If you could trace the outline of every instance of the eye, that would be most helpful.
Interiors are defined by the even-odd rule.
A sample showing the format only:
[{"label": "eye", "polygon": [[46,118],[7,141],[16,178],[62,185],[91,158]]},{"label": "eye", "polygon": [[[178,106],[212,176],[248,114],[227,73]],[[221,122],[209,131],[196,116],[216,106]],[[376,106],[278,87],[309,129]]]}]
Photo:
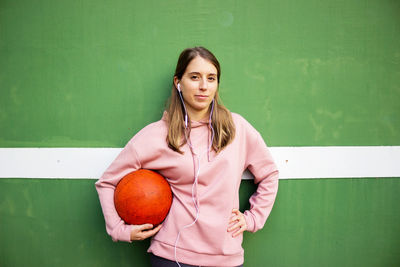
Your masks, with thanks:
[{"label": "eye", "polygon": [[210,81],[215,81],[216,79],[216,78],[212,76],[208,78]]},{"label": "eye", "polygon": [[197,80],[198,78],[198,76],[196,75],[192,75],[191,78],[193,80]]}]

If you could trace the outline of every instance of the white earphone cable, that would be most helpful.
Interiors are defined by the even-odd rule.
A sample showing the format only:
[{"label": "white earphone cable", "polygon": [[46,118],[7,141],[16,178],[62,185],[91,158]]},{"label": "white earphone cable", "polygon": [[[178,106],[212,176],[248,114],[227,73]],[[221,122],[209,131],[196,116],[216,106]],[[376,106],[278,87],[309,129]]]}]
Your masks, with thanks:
[{"label": "white earphone cable", "polygon": [[194,204],[195,210],[196,208],[196,213],[194,221],[182,227],[178,232],[177,238],[176,238],[174,246],[174,257],[176,262],[179,267],[182,267],[178,261],[177,256],[177,247],[180,237],[182,231],[194,225],[197,221],[199,217],[200,212],[199,207],[199,200],[197,194],[198,179],[200,172],[200,161],[203,155],[207,153],[208,159],[210,162],[210,152],[212,145],[214,137],[214,130],[211,123],[211,120],[214,108],[214,98],[212,101],[212,105],[208,123],[211,130],[211,142],[210,140],[206,151],[198,156],[195,152],[190,140],[187,134],[188,124],[188,116],[185,104],[181,93],[179,83],[178,86],[178,93],[185,111],[185,138],[188,145],[190,149],[192,155],[193,163],[194,168],[196,168],[196,164],[195,157],[197,158],[197,170],[195,171],[194,180],[192,187],[192,200]]}]

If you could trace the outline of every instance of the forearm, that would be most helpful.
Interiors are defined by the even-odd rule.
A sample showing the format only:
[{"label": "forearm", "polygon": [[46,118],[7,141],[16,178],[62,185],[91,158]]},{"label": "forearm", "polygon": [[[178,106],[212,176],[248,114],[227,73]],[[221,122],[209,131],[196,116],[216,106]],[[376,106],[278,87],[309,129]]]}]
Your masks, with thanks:
[{"label": "forearm", "polygon": [[278,182],[279,174],[278,170],[276,170],[260,181],[257,188],[256,192],[251,196],[249,200],[250,204],[250,209],[244,212],[245,217],[247,226],[247,230],[251,232],[255,232],[263,227],[271,211],[275,201],[278,189]]},{"label": "forearm", "polygon": [[99,180],[96,184],[96,188],[98,193],[105,221],[107,234],[108,233],[114,242],[119,241],[131,242],[130,238],[131,226],[126,224],[120,217],[117,212],[114,205],[114,193],[115,187],[114,187]]}]

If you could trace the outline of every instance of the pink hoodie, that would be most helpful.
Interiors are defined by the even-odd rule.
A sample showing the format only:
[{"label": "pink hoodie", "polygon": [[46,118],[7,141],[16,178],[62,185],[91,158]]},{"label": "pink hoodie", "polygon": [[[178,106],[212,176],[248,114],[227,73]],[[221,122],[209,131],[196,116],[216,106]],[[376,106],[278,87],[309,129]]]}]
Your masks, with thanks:
[{"label": "pink hoodie", "polygon": [[[248,231],[254,232],[262,228],[271,211],[278,190],[278,171],[269,151],[260,134],[243,118],[239,114],[231,113],[237,130],[233,142],[218,154],[211,150],[209,160],[207,156],[207,150],[209,135],[208,122],[191,122],[191,131],[190,138],[195,153],[194,160],[188,144],[182,147],[183,155],[171,150],[166,143],[167,127],[165,116],[160,120],[145,127],[133,137],[96,183],[96,188],[98,192],[106,224],[106,230],[113,240],[130,242],[131,226],[124,223],[118,215],[115,209],[113,199],[115,186],[126,174],[141,168],[155,170],[164,176],[170,184],[173,194],[173,202],[169,213],[161,229],[152,239],[148,252],[174,261],[175,244],[179,231],[181,231],[179,241],[176,246],[177,260],[186,264],[208,266],[236,266],[242,264],[244,260],[244,253],[241,245],[243,236],[232,237],[232,233],[227,232],[228,224],[232,209],[239,208],[239,188],[243,171],[247,168],[251,171],[255,178],[254,182],[258,185],[257,191],[250,198],[250,209],[244,212]],[[187,228],[183,229],[186,225],[192,224],[196,217],[196,210],[193,203],[192,194],[192,188],[195,172],[198,168],[197,157],[200,157],[200,170],[197,187],[197,199],[199,203],[199,217],[195,224]]]}]

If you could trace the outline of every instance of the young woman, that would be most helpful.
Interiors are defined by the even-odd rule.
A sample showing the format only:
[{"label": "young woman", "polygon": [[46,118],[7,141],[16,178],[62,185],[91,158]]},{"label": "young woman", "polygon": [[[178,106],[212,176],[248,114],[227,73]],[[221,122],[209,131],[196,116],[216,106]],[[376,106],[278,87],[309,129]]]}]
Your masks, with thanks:
[{"label": "young woman", "polygon": [[[180,55],[173,80],[171,95],[162,119],[145,127],[133,137],[97,182],[96,185],[105,219],[107,231],[114,241],[125,241],[142,240],[153,236],[149,249],[152,266],[242,266],[244,259],[244,253],[241,245],[244,231],[254,232],[262,228],[273,206],[278,186],[278,170],[260,134],[242,116],[230,112],[221,104],[218,94],[218,89],[221,72],[219,63],[213,54],[203,47],[187,48]],[[162,224],[154,228],[152,224],[136,225],[126,225],[118,215],[114,207],[113,196],[116,185],[127,174],[141,168],[155,170],[164,176],[170,184],[173,194],[173,202],[168,215]],[[239,188],[243,171],[248,168],[255,177],[254,182],[258,185],[257,190],[250,198],[250,209],[243,212],[239,212]]]}]

